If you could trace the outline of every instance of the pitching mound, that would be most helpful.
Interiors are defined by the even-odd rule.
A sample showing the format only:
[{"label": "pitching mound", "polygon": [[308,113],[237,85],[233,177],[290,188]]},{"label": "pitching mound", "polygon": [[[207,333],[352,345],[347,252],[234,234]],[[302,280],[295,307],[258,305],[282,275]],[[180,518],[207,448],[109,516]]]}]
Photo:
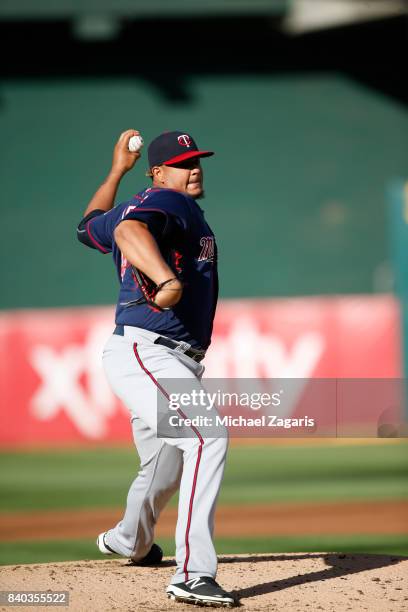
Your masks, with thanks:
[{"label": "pitching mound", "polygon": [[[382,555],[346,555],[326,553],[292,553],[284,554],[220,556],[218,579],[223,587],[233,592],[240,600],[242,610],[268,611],[273,610],[342,612],[352,610],[385,611],[402,611],[408,609],[408,590],[404,582],[408,569],[408,558],[394,557]],[[187,604],[174,603],[167,599],[164,591],[174,570],[174,560],[167,558],[159,568],[140,568],[129,565],[126,560],[90,561],[2,567],[0,571],[1,590],[47,591],[70,591],[69,612],[112,611],[128,612],[173,610],[180,612],[201,609]],[[13,610],[28,610],[26,607],[13,607]],[[6,612],[11,608],[0,607]],[[41,611],[48,608],[35,607]]]}]

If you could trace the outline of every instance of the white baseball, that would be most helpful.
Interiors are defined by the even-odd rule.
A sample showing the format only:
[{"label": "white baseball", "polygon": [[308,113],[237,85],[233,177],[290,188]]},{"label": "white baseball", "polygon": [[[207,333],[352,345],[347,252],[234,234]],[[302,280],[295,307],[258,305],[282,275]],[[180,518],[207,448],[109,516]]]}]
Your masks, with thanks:
[{"label": "white baseball", "polygon": [[138,151],[143,147],[144,143],[143,139],[141,136],[135,135],[137,136],[132,136],[129,141],[128,146],[129,151],[133,152],[137,152]]}]

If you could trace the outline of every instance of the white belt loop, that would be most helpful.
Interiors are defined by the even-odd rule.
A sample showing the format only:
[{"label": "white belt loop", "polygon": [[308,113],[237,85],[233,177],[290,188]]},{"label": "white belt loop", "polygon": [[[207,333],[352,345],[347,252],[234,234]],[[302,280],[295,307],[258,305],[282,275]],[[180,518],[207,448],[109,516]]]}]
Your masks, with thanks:
[{"label": "white belt loop", "polygon": [[183,341],[179,341],[181,342],[178,342],[176,347],[173,350],[177,352],[186,353],[191,347],[191,345]]}]

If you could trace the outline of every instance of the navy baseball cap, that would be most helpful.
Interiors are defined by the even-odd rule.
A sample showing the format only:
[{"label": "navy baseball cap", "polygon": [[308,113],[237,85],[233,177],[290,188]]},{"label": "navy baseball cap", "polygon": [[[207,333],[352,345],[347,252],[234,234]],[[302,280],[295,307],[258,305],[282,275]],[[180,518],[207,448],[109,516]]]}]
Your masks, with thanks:
[{"label": "navy baseball cap", "polygon": [[150,144],[148,148],[148,158],[150,169],[154,166],[167,165],[173,165],[194,157],[205,157],[212,156],[215,152],[199,150],[194,140],[190,135],[180,131],[174,131],[164,133],[155,138]]}]

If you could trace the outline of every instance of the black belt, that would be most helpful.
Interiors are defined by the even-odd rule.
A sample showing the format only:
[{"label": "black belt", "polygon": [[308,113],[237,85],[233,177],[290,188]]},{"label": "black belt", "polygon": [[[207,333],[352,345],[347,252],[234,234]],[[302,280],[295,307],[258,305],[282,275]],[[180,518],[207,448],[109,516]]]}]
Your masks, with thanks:
[{"label": "black belt", "polygon": [[[205,351],[191,348],[186,348],[190,346],[183,342],[178,342],[162,336],[157,337],[153,343],[162,345],[181,353],[186,355],[192,359],[197,362],[201,362],[205,355]],[[117,325],[115,328],[113,333],[116,335],[124,336],[124,325]]]}]

